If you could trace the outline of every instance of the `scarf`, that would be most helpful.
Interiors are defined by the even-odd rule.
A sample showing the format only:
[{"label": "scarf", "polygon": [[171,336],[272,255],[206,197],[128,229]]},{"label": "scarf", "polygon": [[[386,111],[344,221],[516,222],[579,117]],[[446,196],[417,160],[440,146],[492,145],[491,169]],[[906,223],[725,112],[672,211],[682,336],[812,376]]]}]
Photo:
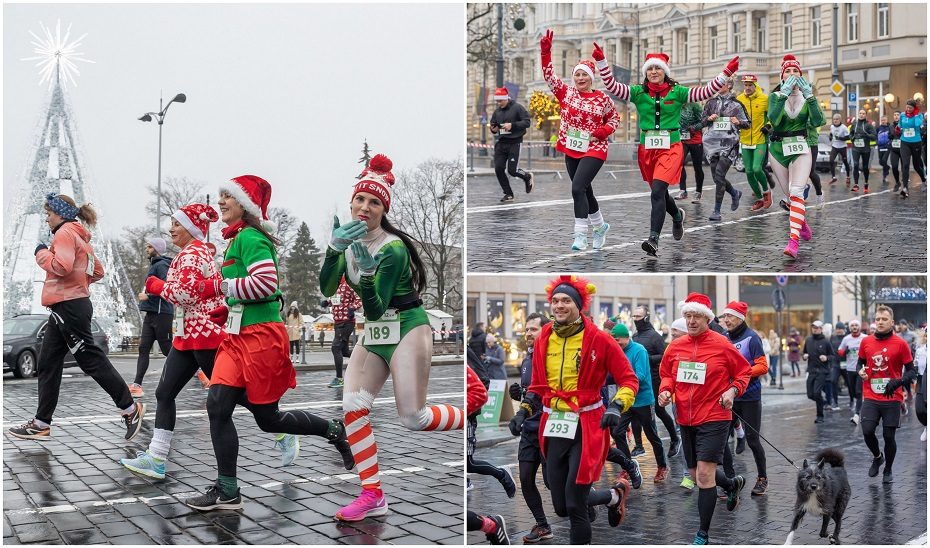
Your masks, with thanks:
[{"label": "scarf", "polygon": [[911,114],[907,114],[905,111],[903,114],[909,118],[911,118],[915,116],[920,113],[920,111],[919,106],[915,106]]},{"label": "scarf", "polygon": [[671,87],[667,82],[663,81],[662,83],[658,84],[654,84],[651,82],[647,82],[647,87],[651,95],[657,93],[661,96],[665,94]]},{"label": "scarf", "polygon": [[575,335],[584,329],[584,324],[580,315],[576,320],[568,324],[563,325],[553,321],[553,331],[558,336],[565,339]]},{"label": "scarf", "polygon": [[242,220],[237,221],[237,222],[222,229],[222,235],[224,239],[228,240],[236,236],[240,231],[246,227],[246,223]]}]

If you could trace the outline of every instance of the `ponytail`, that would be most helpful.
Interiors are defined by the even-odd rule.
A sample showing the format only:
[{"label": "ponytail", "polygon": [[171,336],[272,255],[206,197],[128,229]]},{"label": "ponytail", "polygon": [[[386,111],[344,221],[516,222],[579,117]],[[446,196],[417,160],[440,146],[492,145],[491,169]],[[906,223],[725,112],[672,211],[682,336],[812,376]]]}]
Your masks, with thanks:
[{"label": "ponytail", "polygon": [[257,230],[276,246],[280,246],[283,243],[277,238],[269,233],[259,220],[258,217],[246,211],[243,212],[242,220],[245,224]]},{"label": "ponytail", "polygon": [[386,216],[382,216],[380,225],[385,231],[398,237],[404,243],[409,255],[414,286],[419,293],[424,293],[426,286],[425,267],[414,245],[413,240],[408,234],[392,225],[388,220]]},{"label": "ponytail", "polygon": [[97,214],[91,204],[87,203],[80,206],[78,215],[77,217],[82,220],[84,224],[91,228],[96,227],[97,223]]}]

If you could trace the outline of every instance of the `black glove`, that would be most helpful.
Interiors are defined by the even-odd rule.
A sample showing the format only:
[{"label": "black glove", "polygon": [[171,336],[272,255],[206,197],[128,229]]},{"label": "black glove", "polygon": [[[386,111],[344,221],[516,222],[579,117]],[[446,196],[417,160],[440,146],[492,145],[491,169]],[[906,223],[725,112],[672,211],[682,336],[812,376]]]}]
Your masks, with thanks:
[{"label": "black glove", "polygon": [[616,427],[620,427],[620,422],[621,408],[619,402],[612,402],[608,407],[600,422],[600,428],[611,430]]},{"label": "black glove", "polygon": [[761,129],[761,133],[764,135],[768,136],[770,132],[770,130],[768,126],[763,126]]},{"label": "black glove", "polygon": [[332,307],[331,306],[331,301],[327,299],[321,301],[321,307],[326,308]]},{"label": "black glove", "polygon": [[46,244],[42,243],[41,243],[37,245],[34,252],[34,255],[38,255],[37,254],[40,250],[47,249],[48,249],[48,246]]},{"label": "black glove", "polygon": [[510,385],[509,390],[509,394],[512,399],[517,402],[522,401],[523,397],[523,390],[520,384],[515,382]]},{"label": "black glove", "polygon": [[513,436],[518,436],[521,434],[523,425],[527,417],[527,413],[525,409],[520,409],[510,421],[509,424],[509,428]]},{"label": "black glove", "polygon": [[904,385],[904,379],[893,379],[887,382],[884,390],[883,395],[888,398],[893,397],[895,391]]}]

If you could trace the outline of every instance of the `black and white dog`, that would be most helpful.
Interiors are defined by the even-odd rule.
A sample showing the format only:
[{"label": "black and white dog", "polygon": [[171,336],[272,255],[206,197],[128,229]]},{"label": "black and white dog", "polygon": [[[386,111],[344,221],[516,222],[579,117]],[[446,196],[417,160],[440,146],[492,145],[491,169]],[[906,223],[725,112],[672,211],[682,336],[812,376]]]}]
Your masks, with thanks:
[{"label": "black and white dog", "polygon": [[[824,518],[819,537],[829,537],[830,544],[840,544],[839,537],[842,517],[851,496],[851,489],[844,466],[844,455],[838,448],[827,448],[816,453],[816,463],[810,464],[805,458],[802,469],[798,473],[796,489],[797,497],[793,522],[785,544],[790,545],[797,529],[806,513],[820,515]],[[828,535],[827,529],[831,516],[835,523],[833,534]]]}]

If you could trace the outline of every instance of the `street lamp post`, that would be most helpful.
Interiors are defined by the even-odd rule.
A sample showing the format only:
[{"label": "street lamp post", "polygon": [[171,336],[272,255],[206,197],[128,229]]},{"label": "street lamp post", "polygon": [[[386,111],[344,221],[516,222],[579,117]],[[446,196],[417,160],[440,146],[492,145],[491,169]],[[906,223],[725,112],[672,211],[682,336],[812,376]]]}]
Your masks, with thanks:
[{"label": "street lamp post", "polygon": [[186,103],[186,95],[183,93],[178,93],[175,97],[170,100],[167,105],[162,106],[163,101],[161,97],[159,106],[160,110],[157,112],[148,112],[138,118],[142,122],[151,122],[153,118],[157,121],[159,130],[158,155],[157,180],[156,226],[156,234],[161,234],[161,169],[162,147],[162,128],[167,110],[173,102]]}]

